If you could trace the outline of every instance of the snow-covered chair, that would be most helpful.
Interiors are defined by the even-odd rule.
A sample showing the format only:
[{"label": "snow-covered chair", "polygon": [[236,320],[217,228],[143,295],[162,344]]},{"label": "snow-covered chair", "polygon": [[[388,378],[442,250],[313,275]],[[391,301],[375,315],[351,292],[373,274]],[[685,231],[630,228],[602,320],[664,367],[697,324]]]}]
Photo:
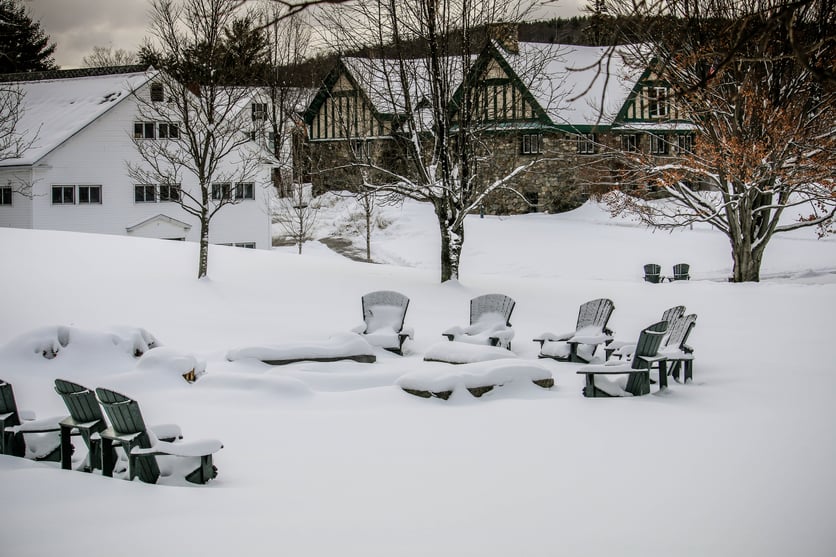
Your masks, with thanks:
[{"label": "snow-covered chair", "polygon": [[694,353],[693,348],[686,344],[697,318],[696,313],[677,318],[669,330],[668,337],[664,345],[659,349],[659,354],[665,357],[666,361],[670,364],[667,368],[667,372],[673,376],[675,380],[679,381],[680,368],[684,369],[683,384],[692,380]]},{"label": "snow-covered chair", "polygon": [[[606,361],[613,357],[620,359],[631,354],[635,350],[636,340],[620,340],[616,339],[606,344],[605,349]],[[666,309],[661,316],[661,321],[668,322],[668,336],[673,328],[673,323],[685,314],[685,305],[680,305]],[[667,338],[663,340],[663,346],[666,344]]]},{"label": "snow-covered chair", "polygon": [[60,457],[59,418],[35,419],[35,415],[31,412],[18,409],[12,385],[0,379],[0,454],[29,458],[35,460],[57,461]]},{"label": "snow-covered chair", "polygon": [[544,358],[551,358],[562,361],[589,363],[592,359],[599,345],[612,341],[612,332],[607,326],[615,306],[611,300],[604,298],[600,298],[586,302],[580,306],[575,331],[559,334],[545,332],[533,340],[540,343],[541,349],[539,357]]},{"label": "snow-covered chair", "polygon": [[[603,364],[588,365],[578,370],[576,374],[585,375],[585,385],[583,392],[585,397],[639,396],[650,393],[650,371],[654,364],[659,364],[661,378],[665,373],[665,357],[657,353],[667,329],[667,322],[661,321],[648,327],[641,332],[633,356],[629,361],[621,360],[610,360]],[[622,380],[611,380],[606,376],[623,376],[627,375],[626,382]],[[660,388],[664,388],[666,384],[660,381]]]},{"label": "snow-covered chair", "polygon": [[515,306],[515,301],[507,295],[499,294],[486,294],[470,299],[470,325],[466,327],[453,326],[442,333],[449,340],[477,344],[484,344],[501,347],[510,350],[514,332],[510,322],[511,315]]},{"label": "snow-covered chair", "polygon": [[353,331],[364,336],[367,341],[374,346],[378,346],[397,354],[402,354],[403,344],[407,338],[413,338],[413,329],[404,327],[405,317],[409,304],[409,298],[399,292],[391,291],[376,291],[368,293],[361,298],[364,323],[357,327]]},{"label": "snow-covered chair", "polygon": [[118,446],[124,450],[128,458],[128,477],[130,481],[139,476],[141,481],[148,483],[156,483],[161,474],[156,457],[164,455],[199,458],[199,465],[184,477],[189,482],[203,484],[217,476],[217,470],[213,465],[213,454],[223,447],[220,441],[212,439],[178,443],[159,440],[153,431],[146,427],[137,402],[117,392],[102,388],[96,388],[96,394],[112,426],[100,432],[102,443],[102,468],[104,476],[112,476],[114,466],[112,449]]}]

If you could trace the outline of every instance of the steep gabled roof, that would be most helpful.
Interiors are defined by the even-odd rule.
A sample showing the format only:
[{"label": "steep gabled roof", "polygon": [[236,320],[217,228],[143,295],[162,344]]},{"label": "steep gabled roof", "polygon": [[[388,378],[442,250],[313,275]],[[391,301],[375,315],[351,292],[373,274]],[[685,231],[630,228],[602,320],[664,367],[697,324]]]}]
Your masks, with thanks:
[{"label": "steep gabled roof", "polygon": [[629,48],[598,47],[536,43],[519,43],[519,54],[510,53],[500,48],[495,48],[513,71],[515,76],[530,92],[539,105],[545,110],[552,124],[558,127],[582,131],[598,126],[611,126],[645,70],[630,63]]},{"label": "steep gabled roof", "polygon": [[20,157],[0,161],[0,167],[33,165],[133,93],[156,75],[155,70],[89,76],[14,82],[14,86],[23,93],[21,116],[15,128],[25,142],[34,140],[31,147]]}]

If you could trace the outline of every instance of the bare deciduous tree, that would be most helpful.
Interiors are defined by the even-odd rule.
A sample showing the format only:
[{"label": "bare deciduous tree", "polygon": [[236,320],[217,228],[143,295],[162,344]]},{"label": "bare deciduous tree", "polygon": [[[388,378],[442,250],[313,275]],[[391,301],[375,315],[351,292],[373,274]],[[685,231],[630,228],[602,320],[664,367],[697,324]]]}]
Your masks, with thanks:
[{"label": "bare deciduous tree", "polygon": [[[396,56],[392,58],[367,59],[357,63],[366,66],[357,72],[375,76],[383,85],[367,94],[384,98],[398,115],[393,123],[392,140],[400,151],[395,158],[400,165],[370,157],[357,124],[358,118],[348,107],[342,116],[347,137],[362,138],[348,142],[354,156],[351,165],[365,171],[357,173],[366,189],[431,203],[437,218],[441,239],[441,281],[459,279],[461,254],[465,236],[464,218],[478,208],[486,196],[504,188],[513,189],[512,181],[537,162],[533,160],[516,165],[498,177],[486,179],[478,174],[478,166],[487,156],[483,140],[485,93],[476,80],[470,80],[476,56],[485,43],[477,44],[472,35],[477,29],[498,21],[509,22],[519,21],[530,6],[523,2],[508,3],[489,0],[459,0],[448,2],[433,0],[366,0],[352,3],[327,12],[327,27],[337,36],[341,49],[353,50],[364,47],[372,52],[383,52],[383,45],[394,45]],[[422,55],[408,54],[405,44],[409,42],[421,44]]]},{"label": "bare deciduous tree", "polygon": [[[685,226],[695,222],[709,222],[728,236],[734,265],[733,281],[758,281],[765,250],[773,235],[815,225],[824,234],[836,213],[836,179],[833,173],[836,155],[836,91],[827,76],[834,59],[833,27],[825,28],[807,16],[808,10],[818,13],[819,2],[802,0],[791,12],[769,0],[741,3],[730,0],[688,0],[671,3],[652,20],[655,25],[668,25],[663,29],[656,28],[647,40],[654,45],[645,61],[657,70],[656,78],[674,91],[672,100],[695,123],[695,145],[672,145],[670,149],[682,152],[678,160],[661,160],[631,153],[622,157],[624,181],[638,186],[605,198],[614,212],[627,211],[638,215],[648,224],[659,227]],[[650,188],[669,196],[666,204],[645,201]],[[801,27],[810,32],[804,37],[787,38]],[[825,16],[833,21],[833,11]]]},{"label": "bare deciduous tree", "polygon": [[[36,142],[39,129],[21,129],[20,125],[24,109],[24,93],[19,86],[14,83],[0,83],[0,162],[22,157],[29,148]],[[15,174],[10,177],[5,185],[11,187],[11,193],[28,197],[32,195],[32,183],[20,175]]]},{"label": "bare deciduous tree", "polygon": [[82,58],[82,65],[89,68],[116,66],[133,64],[137,62],[137,57],[135,53],[122,49],[114,49],[110,46],[94,46],[91,53]]},{"label": "bare deciduous tree", "polygon": [[312,233],[317,222],[319,206],[316,200],[312,198],[310,188],[298,183],[294,183],[291,188],[290,194],[277,200],[272,220],[278,225],[288,238],[292,240],[298,249],[298,254],[302,254],[303,244],[312,239]]},{"label": "bare deciduous tree", "polygon": [[[234,18],[234,7],[225,0],[186,0],[176,3],[171,0],[152,0],[151,23],[152,42],[148,47],[158,52],[162,70],[153,81],[151,94],[136,95],[139,113],[134,141],[142,163],[129,165],[129,172],[136,183],[162,186],[169,200],[178,202],[184,211],[196,218],[200,224],[198,278],[206,277],[208,269],[210,222],[223,208],[258,194],[263,185],[257,182],[259,168],[266,160],[245,133],[251,124],[249,112],[245,110],[251,98],[251,89],[229,85],[225,78],[229,69],[223,67],[224,31]],[[144,126],[150,125],[158,130],[156,140],[149,140]]]}]

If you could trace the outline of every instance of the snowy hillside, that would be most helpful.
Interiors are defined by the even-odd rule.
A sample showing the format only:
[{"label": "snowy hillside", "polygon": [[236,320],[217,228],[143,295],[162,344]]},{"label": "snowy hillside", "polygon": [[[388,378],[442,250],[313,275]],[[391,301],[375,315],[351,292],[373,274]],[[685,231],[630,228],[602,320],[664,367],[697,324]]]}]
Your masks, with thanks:
[{"label": "snowy hillside", "polygon": [[[767,251],[761,284],[729,284],[730,252],[724,237],[706,227],[663,234],[608,216],[592,204],[567,214],[469,218],[460,282],[438,285],[437,230],[429,207],[410,203],[384,209],[386,227],[375,234],[372,264],[349,261],[312,242],[298,256],[290,246],[267,252],[212,246],[209,280],[196,281],[196,244],[42,231],[0,229],[0,286],[5,293],[0,321],[0,378],[14,385],[18,405],[43,417],[67,414],[52,386],[55,377],[116,390],[137,399],[149,423],[179,423],[187,439],[219,438],[225,446],[214,458],[220,475],[206,486],[187,486],[172,475],[153,485],[58,469],[58,465],[1,456],[3,555],[251,555],[418,556],[693,555],[830,556],[835,548],[836,485],[831,478],[836,459],[832,317],[836,302],[836,241],[805,232],[774,240]],[[682,304],[699,318],[689,342],[695,349],[694,382],[634,399],[584,399],[578,365],[537,358],[536,335],[573,329],[580,303],[599,296],[613,299],[616,308],[609,323],[618,338],[633,338],[670,306]],[[400,378],[451,372],[454,366],[422,360],[449,326],[467,324],[469,298],[492,291],[514,297],[514,365],[544,367],[556,381],[552,390],[514,380],[478,399],[459,389],[447,400],[415,398],[397,387]],[[411,298],[406,323],[416,332],[403,357],[375,348],[376,363],[340,362],[270,366],[251,358],[227,358],[245,348],[330,342],[361,323],[360,295],[378,289],[397,290]],[[653,261],[669,274],[673,263],[690,262],[692,281],[652,285],[641,280],[642,264]],[[338,229],[347,204],[334,202],[321,211],[320,235]],[[141,328],[163,345],[136,359],[134,350],[146,340]],[[181,380],[183,366],[205,371],[193,385]],[[47,341],[57,350],[53,359],[42,357]]]}]

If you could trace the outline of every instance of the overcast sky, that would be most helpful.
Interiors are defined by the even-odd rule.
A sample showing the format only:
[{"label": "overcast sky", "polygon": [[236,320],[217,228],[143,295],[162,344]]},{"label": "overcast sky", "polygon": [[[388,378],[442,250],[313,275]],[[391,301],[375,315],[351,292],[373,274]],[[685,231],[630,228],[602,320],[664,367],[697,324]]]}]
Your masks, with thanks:
[{"label": "overcast sky", "polygon": [[[66,69],[80,66],[82,57],[90,53],[94,46],[107,46],[136,52],[146,33],[148,5],[148,0],[24,0],[32,16],[57,45],[54,59],[59,66]],[[551,7],[537,11],[548,18],[556,14],[567,18],[578,14],[578,5],[584,5],[587,0],[565,0],[557,3],[557,7]]]}]

